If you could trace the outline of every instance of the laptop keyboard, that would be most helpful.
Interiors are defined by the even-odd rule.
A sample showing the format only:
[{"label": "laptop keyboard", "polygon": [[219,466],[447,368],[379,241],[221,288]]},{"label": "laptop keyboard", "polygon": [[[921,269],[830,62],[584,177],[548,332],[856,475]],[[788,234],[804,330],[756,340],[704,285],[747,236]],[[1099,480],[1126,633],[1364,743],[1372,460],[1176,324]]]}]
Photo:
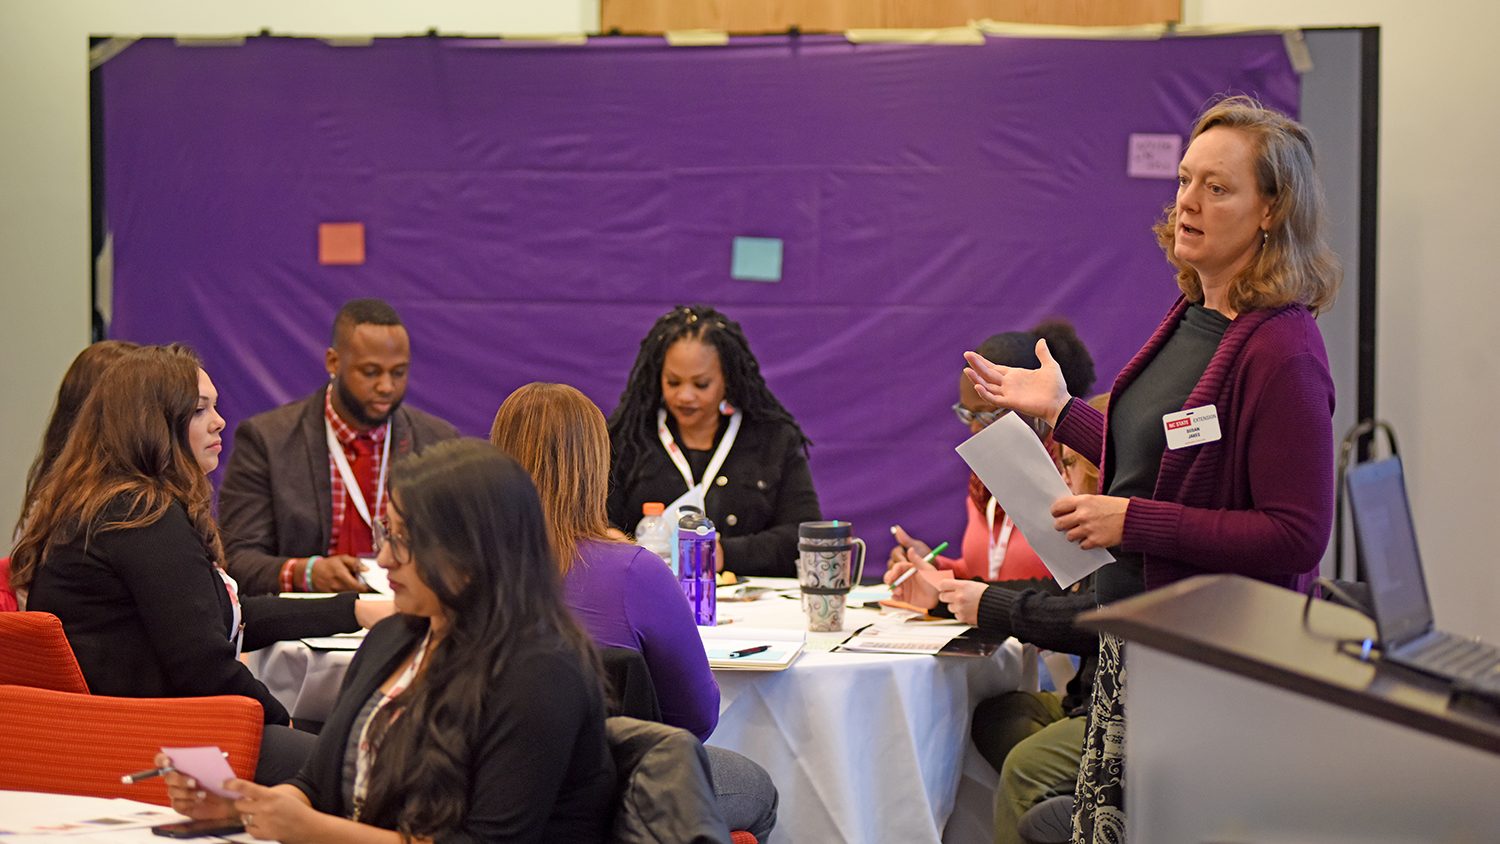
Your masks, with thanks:
[{"label": "laptop keyboard", "polygon": [[1488,676],[1500,666],[1500,649],[1485,642],[1436,632],[1425,641],[1402,650],[1399,654],[1390,655],[1392,660],[1443,677],[1459,679],[1478,679]]}]

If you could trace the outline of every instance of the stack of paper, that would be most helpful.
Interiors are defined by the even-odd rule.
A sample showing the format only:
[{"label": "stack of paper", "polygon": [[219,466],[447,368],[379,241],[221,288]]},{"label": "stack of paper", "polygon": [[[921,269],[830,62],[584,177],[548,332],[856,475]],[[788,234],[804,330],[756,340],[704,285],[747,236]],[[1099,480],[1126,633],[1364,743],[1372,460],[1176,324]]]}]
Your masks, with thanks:
[{"label": "stack of paper", "polygon": [[860,630],[843,643],[839,649],[845,651],[875,653],[937,654],[942,648],[969,628],[964,625],[919,624],[903,623],[877,623]]}]

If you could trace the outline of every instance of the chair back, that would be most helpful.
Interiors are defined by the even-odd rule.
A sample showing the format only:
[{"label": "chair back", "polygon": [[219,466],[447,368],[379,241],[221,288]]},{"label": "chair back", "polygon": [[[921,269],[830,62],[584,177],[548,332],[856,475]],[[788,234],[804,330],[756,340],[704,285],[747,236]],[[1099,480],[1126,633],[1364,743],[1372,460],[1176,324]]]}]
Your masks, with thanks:
[{"label": "chair back", "polygon": [[87,684],[65,634],[60,620],[53,614],[41,612],[0,612],[0,684],[24,686],[83,694],[90,693]]},{"label": "chair back", "polygon": [[0,557],[0,612],[10,612],[17,611],[19,607],[17,596],[10,584],[10,557]]},{"label": "chair back", "polygon": [[253,776],[260,748],[264,717],[259,702],[239,695],[192,698],[117,698],[0,684],[0,753],[5,761],[0,766],[0,790],[18,790],[130,799],[169,806],[165,785],[160,777],[135,784],[121,784],[121,775],[154,767],[154,757],[163,746],[217,746],[228,753],[228,761],[237,776],[247,779]]},{"label": "chair back", "polygon": [[730,844],[731,833],[718,809],[712,786],[707,755],[696,738],[683,729],[627,717],[606,718],[606,735],[618,777],[618,800],[609,840],[618,844],[655,844],[664,840],[689,844]]},{"label": "chair back", "polygon": [[657,722],[662,721],[662,715],[648,666],[641,652],[626,648],[600,648],[600,656],[610,689],[609,714]]}]

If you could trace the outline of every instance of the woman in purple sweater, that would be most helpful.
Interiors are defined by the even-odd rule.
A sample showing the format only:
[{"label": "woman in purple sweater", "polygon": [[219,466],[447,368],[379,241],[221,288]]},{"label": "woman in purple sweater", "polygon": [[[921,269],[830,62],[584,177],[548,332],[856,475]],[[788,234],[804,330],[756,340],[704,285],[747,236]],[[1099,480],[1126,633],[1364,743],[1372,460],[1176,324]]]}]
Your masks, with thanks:
[{"label": "woman in purple sweater", "polygon": [[[517,460],[532,475],[541,498],[548,531],[564,580],[565,599],[574,616],[600,647],[626,648],[643,653],[665,723],[688,730],[705,742],[718,721],[719,691],[686,599],[668,565],[653,553],[628,542],[609,528],[606,513],[610,444],[605,419],[598,407],[578,390],[564,384],[530,383],[518,389],[500,406],[491,429],[491,442]],[[744,756],[721,748],[707,747],[718,806],[731,828],[747,830],[763,841],[774,825],[778,794],[764,769]]]},{"label": "woman in purple sweater", "polygon": [[[1044,343],[1038,343],[1039,370],[998,367],[969,352],[967,372],[980,395],[997,405],[1051,421],[1057,439],[1101,467],[1103,494],[1065,496],[1052,506],[1057,528],[1086,548],[1109,547],[1118,559],[1097,574],[1096,589],[1101,604],[1201,573],[1237,573],[1296,589],[1309,581],[1328,542],[1333,512],[1333,385],[1315,315],[1332,302],[1340,275],[1337,259],[1324,243],[1322,197],[1308,134],[1300,124],[1245,97],[1218,101],[1199,118],[1179,168],[1178,196],[1153,231],[1176,272],[1181,295],[1146,344],[1121,372],[1112,390],[1108,416],[1070,397]],[[1123,736],[1123,656],[1120,641],[1104,635],[1075,805],[1074,841],[1124,841],[1123,748],[1105,735]]]}]

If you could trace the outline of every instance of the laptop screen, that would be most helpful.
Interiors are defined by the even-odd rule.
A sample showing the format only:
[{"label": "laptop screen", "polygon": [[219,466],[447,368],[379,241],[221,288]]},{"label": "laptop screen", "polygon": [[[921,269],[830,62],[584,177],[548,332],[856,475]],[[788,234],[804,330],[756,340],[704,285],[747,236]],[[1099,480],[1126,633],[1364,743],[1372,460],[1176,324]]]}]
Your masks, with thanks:
[{"label": "laptop screen", "polygon": [[1392,458],[1358,465],[1348,470],[1347,483],[1359,549],[1364,561],[1373,599],[1377,627],[1382,643],[1388,646],[1401,644],[1432,629],[1433,619],[1419,556],[1415,532],[1405,491],[1400,458]]}]

